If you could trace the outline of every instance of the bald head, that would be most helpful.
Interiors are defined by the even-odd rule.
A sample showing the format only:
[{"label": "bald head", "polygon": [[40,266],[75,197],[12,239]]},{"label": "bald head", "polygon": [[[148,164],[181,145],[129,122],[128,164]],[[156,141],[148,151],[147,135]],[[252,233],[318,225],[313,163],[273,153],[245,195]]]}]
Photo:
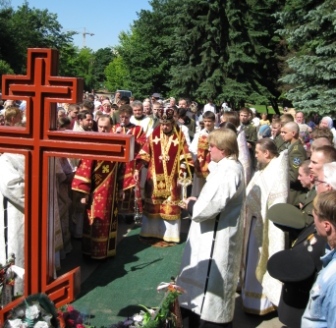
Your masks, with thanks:
[{"label": "bald head", "polygon": [[299,130],[300,132],[298,124],[294,122],[289,122],[285,124],[284,127],[285,127],[289,130],[296,133],[297,134],[299,134]]},{"label": "bald head", "polygon": [[287,122],[281,129],[281,135],[283,139],[285,142],[289,142],[291,143],[297,140],[299,135],[299,127],[297,123],[293,122]]}]

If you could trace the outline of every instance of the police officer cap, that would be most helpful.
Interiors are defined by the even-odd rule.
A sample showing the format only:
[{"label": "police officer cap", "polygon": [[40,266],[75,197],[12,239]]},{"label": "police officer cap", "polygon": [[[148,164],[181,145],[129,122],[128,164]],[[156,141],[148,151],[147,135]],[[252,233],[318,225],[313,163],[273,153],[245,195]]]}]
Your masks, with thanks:
[{"label": "police officer cap", "polygon": [[294,248],[293,249],[285,250],[279,252],[270,257],[267,264],[267,269],[270,275],[274,278],[280,281],[285,283],[298,282],[303,281],[313,276],[315,272],[315,265],[313,260],[311,256],[306,252],[302,252]]},{"label": "police officer cap", "polygon": [[297,229],[303,229],[306,225],[306,219],[305,214],[296,207],[290,204],[283,203],[273,205],[268,211],[267,214],[267,218],[275,224],[292,228]]}]

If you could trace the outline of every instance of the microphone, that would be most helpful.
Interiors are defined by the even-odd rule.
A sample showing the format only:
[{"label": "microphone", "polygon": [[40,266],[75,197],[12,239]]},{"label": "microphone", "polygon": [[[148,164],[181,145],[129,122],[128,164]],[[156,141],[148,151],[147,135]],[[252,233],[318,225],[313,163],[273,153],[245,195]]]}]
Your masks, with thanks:
[{"label": "microphone", "polygon": [[122,131],[123,126],[124,128],[124,123],[120,123],[120,126],[116,129],[116,133],[121,133]]}]

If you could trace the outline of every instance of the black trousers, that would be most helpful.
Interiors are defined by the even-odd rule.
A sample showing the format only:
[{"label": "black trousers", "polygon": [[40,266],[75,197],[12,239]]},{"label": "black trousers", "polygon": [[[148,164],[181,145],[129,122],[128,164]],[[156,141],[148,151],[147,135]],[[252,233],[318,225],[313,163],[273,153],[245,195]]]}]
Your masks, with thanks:
[{"label": "black trousers", "polygon": [[183,320],[184,326],[184,328],[233,328],[232,322],[224,323],[217,323],[201,320],[199,315],[198,315],[194,313],[188,309],[181,308],[181,312]]}]

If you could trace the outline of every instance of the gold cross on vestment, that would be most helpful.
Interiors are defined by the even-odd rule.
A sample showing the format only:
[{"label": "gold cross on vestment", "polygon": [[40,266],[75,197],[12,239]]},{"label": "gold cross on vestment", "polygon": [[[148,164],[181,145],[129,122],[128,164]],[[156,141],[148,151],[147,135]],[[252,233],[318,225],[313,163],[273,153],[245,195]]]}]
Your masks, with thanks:
[{"label": "gold cross on vestment", "polygon": [[98,201],[96,202],[101,202],[104,198],[104,196],[103,198],[101,194],[99,194],[94,198]]},{"label": "gold cross on vestment", "polygon": [[107,164],[108,165],[103,165],[102,172],[105,173],[109,173],[110,169],[109,165]]},{"label": "gold cross on vestment", "polygon": [[168,162],[170,160],[170,156],[168,155],[163,154],[159,156],[159,160],[161,161]]},{"label": "gold cross on vestment", "polygon": [[179,139],[177,138],[178,139],[173,139],[172,142],[173,143],[175,147],[179,144]]}]

